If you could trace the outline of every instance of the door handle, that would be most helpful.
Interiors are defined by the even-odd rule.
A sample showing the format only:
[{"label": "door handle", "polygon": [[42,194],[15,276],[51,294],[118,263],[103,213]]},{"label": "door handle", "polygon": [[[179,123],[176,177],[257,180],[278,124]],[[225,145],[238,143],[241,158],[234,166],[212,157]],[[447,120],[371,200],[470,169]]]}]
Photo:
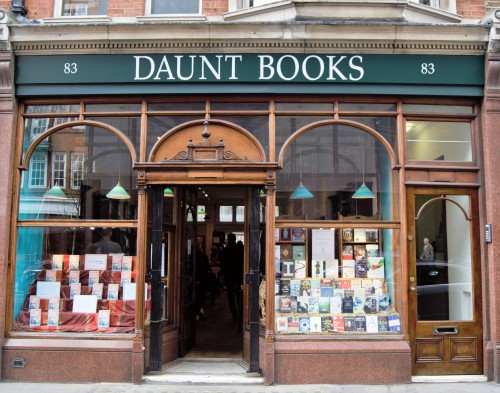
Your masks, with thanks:
[{"label": "door handle", "polygon": [[433,335],[454,335],[458,334],[458,326],[434,326],[433,329]]}]

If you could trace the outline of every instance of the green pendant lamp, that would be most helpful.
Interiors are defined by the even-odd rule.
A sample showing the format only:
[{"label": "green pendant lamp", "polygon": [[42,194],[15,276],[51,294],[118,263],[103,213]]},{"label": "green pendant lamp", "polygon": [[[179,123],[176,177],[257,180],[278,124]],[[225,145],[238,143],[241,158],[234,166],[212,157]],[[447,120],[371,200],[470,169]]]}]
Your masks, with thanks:
[{"label": "green pendant lamp", "polygon": [[361,186],[358,189],[352,196],[352,198],[357,199],[366,199],[375,198],[375,195],[366,185],[364,181]]},{"label": "green pendant lamp", "polygon": [[173,192],[172,188],[168,187],[164,189],[164,191],[163,196],[166,197],[170,198],[174,196],[174,192]]},{"label": "green pendant lamp", "polygon": [[106,194],[106,198],[112,199],[125,200],[130,198],[130,196],[127,192],[121,185],[119,181],[118,181],[117,185]]},{"label": "green pendant lamp", "polygon": [[59,187],[57,182],[56,181],[55,185],[50,188],[43,196],[44,198],[49,199],[63,200],[67,199],[66,195],[65,194],[62,190],[60,186]]},{"label": "green pendant lamp", "polygon": [[306,199],[313,198],[314,196],[303,184],[301,180],[299,186],[295,189],[293,193],[291,194],[290,199]]}]

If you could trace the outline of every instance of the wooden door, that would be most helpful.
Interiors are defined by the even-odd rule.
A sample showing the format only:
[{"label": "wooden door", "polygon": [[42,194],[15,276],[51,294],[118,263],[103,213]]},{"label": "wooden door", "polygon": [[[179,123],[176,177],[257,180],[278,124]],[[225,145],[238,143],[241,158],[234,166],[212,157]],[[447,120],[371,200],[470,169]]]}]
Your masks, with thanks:
[{"label": "wooden door", "polygon": [[452,189],[410,188],[407,193],[408,221],[408,271],[410,334],[414,375],[438,375],[481,374],[483,369],[482,362],[482,335],[480,251],[478,229],[478,210],[477,191],[470,189]]},{"label": "wooden door", "polygon": [[196,219],[197,215],[196,196],[196,191],[186,187],[182,189],[182,200],[180,201],[181,225],[180,273],[180,344],[179,353],[181,357],[185,356],[195,345],[196,321],[196,316],[197,312],[195,298],[195,274],[196,242]]}]

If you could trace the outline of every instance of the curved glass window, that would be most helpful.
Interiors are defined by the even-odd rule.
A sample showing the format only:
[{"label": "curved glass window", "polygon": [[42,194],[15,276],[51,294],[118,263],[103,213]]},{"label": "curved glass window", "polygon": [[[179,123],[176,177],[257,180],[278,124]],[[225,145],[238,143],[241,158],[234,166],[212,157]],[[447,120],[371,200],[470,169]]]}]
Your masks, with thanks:
[{"label": "curved glass window", "polygon": [[[33,219],[37,220],[52,219],[106,219],[123,220],[136,218],[137,204],[136,177],[132,170],[131,154],[125,143],[117,136],[108,130],[98,127],[83,125],[65,128],[45,138],[36,148],[30,158],[27,169],[22,173],[20,196],[19,219]],[[26,152],[28,144],[24,144]]]},{"label": "curved glass window", "polygon": [[[330,220],[340,219],[344,216],[368,216],[375,219],[392,220],[392,199],[390,157],[383,145],[374,137],[360,129],[346,125],[332,124],[315,128],[299,136],[288,146],[284,158],[283,169],[277,178],[277,205],[279,209],[279,219]],[[371,194],[357,198],[355,194],[364,184]]]}]

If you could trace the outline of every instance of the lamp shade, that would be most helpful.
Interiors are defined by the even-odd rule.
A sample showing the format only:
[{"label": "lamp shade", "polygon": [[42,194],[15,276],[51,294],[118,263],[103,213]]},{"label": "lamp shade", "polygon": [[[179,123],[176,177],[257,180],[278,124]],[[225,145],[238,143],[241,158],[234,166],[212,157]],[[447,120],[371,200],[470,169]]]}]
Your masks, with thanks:
[{"label": "lamp shade", "polygon": [[203,209],[201,209],[196,213],[199,215],[206,215],[206,211],[202,208]]},{"label": "lamp shade", "polygon": [[61,200],[63,199],[67,199],[66,195],[58,185],[57,183],[49,189],[43,196],[44,198],[49,199],[57,199]]},{"label": "lamp shade", "polygon": [[173,192],[172,188],[168,187],[164,189],[164,191],[163,196],[166,197],[172,197],[174,196],[174,192]]},{"label": "lamp shade", "polygon": [[130,198],[130,196],[127,192],[120,184],[120,182],[118,182],[116,186],[112,189],[106,195],[107,198],[114,199],[124,200]]},{"label": "lamp shade", "polygon": [[358,189],[352,196],[352,198],[357,199],[364,199],[375,198],[375,194],[368,188],[364,182],[363,182],[361,186]]},{"label": "lamp shade", "polygon": [[301,181],[299,185],[295,190],[295,191],[291,194],[290,199],[304,199],[313,198],[314,196],[303,184]]},{"label": "lamp shade", "polygon": [[262,189],[260,189],[259,194],[260,197],[266,197],[266,192]]}]

